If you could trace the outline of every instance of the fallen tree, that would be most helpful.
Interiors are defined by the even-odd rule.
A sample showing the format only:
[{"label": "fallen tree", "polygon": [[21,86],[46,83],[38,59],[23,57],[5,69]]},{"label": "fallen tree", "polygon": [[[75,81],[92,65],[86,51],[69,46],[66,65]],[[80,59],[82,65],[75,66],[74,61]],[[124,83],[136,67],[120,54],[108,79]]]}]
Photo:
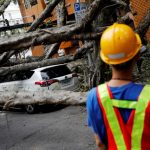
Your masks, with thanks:
[{"label": "fallen tree", "polygon": [[41,61],[37,62],[28,63],[20,64],[8,67],[1,67],[0,70],[0,76],[1,78],[6,76],[7,74],[11,74],[21,70],[23,71],[28,70],[32,70],[36,68],[41,67],[53,65],[67,63],[73,61],[74,61],[79,58],[85,54],[87,49],[92,48],[92,47],[91,43],[87,43],[89,44],[82,45],[84,46],[78,49],[77,50],[76,54],[74,55],[68,55],[63,57],[50,59],[45,59]]},{"label": "fallen tree", "polygon": [[10,49],[16,50],[20,50],[30,48],[28,47],[39,45],[43,43],[44,42],[48,42],[49,44],[58,43],[56,42],[66,41],[70,39],[75,34],[79,32],[84,31],[86,25],[90,24],[96,16],[97,12],[101,10],[102,9],[104,4],[104,0],[95,0],[89,7],[86,15],[82,22],[79,24],[75,24],[71,26],[73,27],[66,28],[66,30],[61,29],[58,31],[53,32],[51,31],[48,33],[39,31],[39,32],[28,33],[22,36],[18,37],[18,34],[15,38],[14,36],[6,40],[6,39],[1,40],[0,45],[0,54],[4,53],[2,52],[10,51]]},{"label": "fallen tree", "polygon": [[87,93],[88,92],[76,92],[68,91],[52,90],[54,91],[46,90],[41,90],[33,92],[32,91],[28,92],[29,91],[21,91],[11,92],[0,93],[0,104],[3,105],[3,109],[5,110],[18,105],[22,105],[37,104],[37,105],[48,104],[66,105],[84,105],[86,101]]},{"label": "fallen tree", "polygon": [[[79,24],[75,24],[64,26],[59,28],[55,28],[38,30],[33,32],[29,32],[23,35],[12,37],[5,39],[3,38],[0,42],[0,54],[3,54],[1,58],[3,61],[6,57],[8,52],[12,50],[16,53],[24,50],[31,47],[43,44],[43,45],[48,44],[54,44],[52,49],[45,58],[46,59],[38,62],[26,63],[13,66],[5,67],[0,67],[0,76],[4,77],[8,74],[10,74],[18,71],[34,69],[38,67],[57,64],[62,63],[73,61],[84,56],[87,60],[86,66],[88,71],[87,75],[89,79],[88,80],[90,84],[90,88],[94,86],[96,82],[95,78],[97,78],[97,84],[100,81],[104,82],[104,80],[100,80],[103,76],[105,71],[105,67],[101,61],[100,63],[99,56],[99,40],[101,33],[107,26],[102,27],[98,27],[93,25],[93,21],[102,10],[103,9],[111,7],[112,4],[106,6],[112,1],[108,0],[107,1],[101,0],[94,0],[88,9],[87,13],[83,19]],[[52,104],[52,103],[57,104],[61,103],[68,104],[81,104],[85,103],[86,97],[82,93],[62,92],[53,91],[53,95],[49,95],[49,92],[42,93],[38,92],[30,93],[19,91],[18,93],[14,93],[10,92],[10,94],[5,92],[1,95],[1,102],[5,103],[4,108],[8,108],[11,106],[19,105],[47,103]],[[78,49],[76,55],[70,55],[63,57],[59,58],[47,59],[50,55],[56,53],[58,48],[56,43],[59,43],[63,41],[67,41],[70,40],[83,40],[83,47]],[[150,23],[149,15],[150,11],[149,10],[147,15],[137,28],[136,30],[142,37],[149,27]],[[31,31],[37,28],[37,27],[46,17],[47,12],[43,12],[39,18],[33,23],[30,29]],[[49,5],[53,4],[53,9],[60,0],[54,0]],[[118,3],[124,6],[124,2],[117,0],[113,0],[113,2]],[[52,12],[52,8],[47,11]],[[90,30],[87,30],[87,27],[90,27]],[[124,20],[128,19],[128,15]],[[54,49],[56,45],[56,50]]]},{"label": "fallen tree", "polygon": [[[38,31],[40,32],[30,33],[24,36],[10,38],[3,40],[1,40],[0,45],[0,54],[4,53],[5,52],[10,51],[10,49],[12,49],[16,51],[22,51],[22,49],[26,49],[32,46],[35,46],[40,45],[44,42],[49,44],[53,44],[57,42],[67,41],[70,40],[74,40],[90,39],[94,39],[99,37],[101,33],[85,33],[85,35],[81,34],[83,35],[72,35],[69,33],[68,32],[64,33],[63,31],[56,33],[45,33],[45,31]],[[69,28],[65,30],[70,30]]]}]

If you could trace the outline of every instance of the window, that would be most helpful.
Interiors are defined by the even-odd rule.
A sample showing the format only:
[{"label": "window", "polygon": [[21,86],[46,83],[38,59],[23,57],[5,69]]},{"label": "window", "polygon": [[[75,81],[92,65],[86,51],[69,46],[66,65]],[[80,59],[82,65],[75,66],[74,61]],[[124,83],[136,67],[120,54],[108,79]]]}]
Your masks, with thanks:
[{"label": "window", "polygon": [[60,65],[62,66],[57,66],[43,70],[41,73],[42,79],[46,80],[59,77],[62,76],[64,76],[70,74],[71,72],[67,66],[65,65]]}]

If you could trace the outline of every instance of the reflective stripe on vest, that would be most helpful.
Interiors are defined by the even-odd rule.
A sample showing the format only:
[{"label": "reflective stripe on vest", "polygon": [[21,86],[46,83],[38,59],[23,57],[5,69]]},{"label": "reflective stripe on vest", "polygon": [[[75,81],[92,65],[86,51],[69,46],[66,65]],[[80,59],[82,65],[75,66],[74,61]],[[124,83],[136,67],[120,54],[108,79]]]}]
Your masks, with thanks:
[{"label": "reflective stripe on vest", "polygon": [[98,93],[101,100],[101,103],[103,107],[106,114],[106,117],[108,121],[109,125],[115,140],[116,144],[118,150],[125,150],[127,149],[123,135],[117,118],[114,110],[113,107],[135,109],[134,121],[131,136],[131,150],[140,150],[141,148],[141,142],[144,125],[145,111],[148,105],[148,103],[150,99],[150,95],[148,94],[150,91],[150,86],[148,85],[144,86],[144,87],[139,97],[139,100],[137,101],[122,100],[110,99],[110,98],[106,83],[98,86]]}]

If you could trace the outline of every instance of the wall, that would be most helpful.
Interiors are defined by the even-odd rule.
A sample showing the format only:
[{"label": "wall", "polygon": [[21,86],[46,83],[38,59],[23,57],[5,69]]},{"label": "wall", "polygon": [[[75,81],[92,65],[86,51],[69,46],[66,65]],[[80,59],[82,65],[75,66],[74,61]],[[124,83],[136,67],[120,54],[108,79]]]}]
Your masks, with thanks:
[{"label": "wall", "polygon": [[[133,9],[133,12],[134,10],[137,14],[134,18],[135,27],[137,27],[140,22],[144,17],[147,13],[148,9],[150,9],[150,0],[130,0],[132,9]],[[150,41],[150,27],[146,35],[148,40]]]},{"label": "wall", "polygon": [[[21,0],[19,0],[19,4],[21,13],[24,21],[26,23],[33,22],[34,18],[33,19],[33,15],[35,15],[35,18],[39,16],[44,9],[46,5],[45,4],[43,0],[37,0],[38,3],[35,5],[31,6],[30,4],[28,5],[25,4],[25,0]],[[26,0],[26,1],[30,1],[28,0]]]}]

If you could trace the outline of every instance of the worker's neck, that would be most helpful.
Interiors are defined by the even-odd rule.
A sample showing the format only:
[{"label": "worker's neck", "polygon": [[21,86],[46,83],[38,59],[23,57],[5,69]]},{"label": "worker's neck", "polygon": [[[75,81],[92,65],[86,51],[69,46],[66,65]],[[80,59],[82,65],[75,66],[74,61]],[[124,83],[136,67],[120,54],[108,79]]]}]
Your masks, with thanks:
[{"label": "worker's neck", "polygon": [[129,83],[132,82],[132,69],[130,70],[123,70],[119,71],[114,69],[112,69],[112,77],[108,84],[110,85],[108,86],[114,86],[112,87],[124,85]]}]

